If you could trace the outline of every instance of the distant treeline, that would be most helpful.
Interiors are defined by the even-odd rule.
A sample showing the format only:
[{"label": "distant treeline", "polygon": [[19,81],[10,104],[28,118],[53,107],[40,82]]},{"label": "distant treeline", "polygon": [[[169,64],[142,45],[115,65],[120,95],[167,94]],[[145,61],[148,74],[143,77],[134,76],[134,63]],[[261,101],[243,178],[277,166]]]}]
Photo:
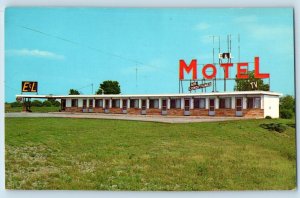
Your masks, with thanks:
[{"label": "distant treeline", "polygon": [[[60,102],[54,99],[47,99],[49,100],[42,101],[38,100],[34,100],[31,102],[31,106],[38,107],[49,107],[53,106],[58,107],[60,106]],[[10,104],[11,107],[22,107],[23,103],[18,101],[10,103],[6,103],[6,104]]]}]

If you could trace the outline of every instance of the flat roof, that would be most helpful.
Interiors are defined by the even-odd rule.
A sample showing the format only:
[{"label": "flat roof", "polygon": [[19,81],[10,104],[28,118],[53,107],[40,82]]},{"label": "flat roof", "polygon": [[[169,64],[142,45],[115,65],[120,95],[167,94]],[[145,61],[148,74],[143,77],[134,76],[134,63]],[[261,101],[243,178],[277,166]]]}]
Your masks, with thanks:
[{"label": "flat roof", "polygon": [[226,96],[247,95],[265,95],[278,96],[282,96],[282,94],[280,93],[268,91],[235,91],[231,92],[220,92],[200,93],[188,93],[168,94],[130,94],[126,95],[120,94],[97,95],[28,95],[24,94],[20,95],[16,95],[16,97],[25,98],[54,98],[58,99],[65,98],[147,98],[151,97],[155,98],[164,97],[187,97],[208,96]]}]

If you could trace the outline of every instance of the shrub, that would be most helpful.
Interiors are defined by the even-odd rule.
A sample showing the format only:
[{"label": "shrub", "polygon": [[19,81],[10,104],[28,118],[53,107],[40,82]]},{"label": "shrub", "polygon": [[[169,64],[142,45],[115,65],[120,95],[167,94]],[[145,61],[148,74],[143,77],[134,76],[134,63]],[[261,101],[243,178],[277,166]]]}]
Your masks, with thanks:
[{"label": "shrub", "polygon": [[287,128],[287,127],[280,123],[270,123],[268,124],[260,124],[260,128],[261,127],[270,131],[275,131],[280,133],[284,132]]},{"label": "shrub", "polygon": [[289,123],[287,124],[286,125],[293,128],[296,128],[295,123]]},{"label": "shrub", "polygon": [[52,102],[51,102],[53,106],[58,107],[60,106],[60,102],[58,101],[54,101]]},{"label": "shrub", "polygon": [[22,103],[20,102],[14,102],[10,103],[10,106],[13,107],[21,107],[22,105]]},{"label": "shrub", "polygon": [[288,109],[293,111],[294,113],[295,111],[295,100],[293,96],[287,95],[285,96],[280,98],[280,110],[283,109]]},{"label": "shrub", "polygon": [[43,106],[48,107],[52,106],[51,105],[51,102],[47,100],[43,102]]},{"label": "shrub", "polygon": [[291,119],[293,116],[293,111],[290,109],[281,109],[280,112],[280,118],[287,119]]},{"label": "shrub", "polygon": [[31,102],[31,106],[39,107],[43,106],[43,103],[42,102],[38,100],[35,100]]},{"label": "shrub", "polygon": [[272,119],[272,117],[270,116],[266,116],[265,119]]}]

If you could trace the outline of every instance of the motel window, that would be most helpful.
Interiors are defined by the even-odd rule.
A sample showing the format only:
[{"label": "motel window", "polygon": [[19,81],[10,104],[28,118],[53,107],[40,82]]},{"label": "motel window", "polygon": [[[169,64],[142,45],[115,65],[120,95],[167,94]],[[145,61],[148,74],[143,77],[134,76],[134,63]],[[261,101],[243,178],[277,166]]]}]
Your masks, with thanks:
[{"label": "motel window", "polygon": [[220,98],[219,101],[219,108],[222,109],[227,109],[231,108],[231,98]]},{"label": "motel window", "polygon": [[77,107],[78,105],[78,100],[76,99],[72,99],[71,102],[71,106],[73,107]]},{"label": "motel window", "polygon": [[261,101],[260,97],[250,97],[252,98],[247,98],[247,108],[249,109],[256,108],[260,108],[261,106]]},{"label": "motel window", "polygon": [[131,99],[130,102],[130,108],[139,108],[139,100],[137,99]]},{"label": "motel window", "polygon": [[205,109],[205,98],[194,98],[194,109]]},{"label": "motel window", "polygon": [[174,108],[172,109],[177,108],[181,108],[181,99],[171,99],[170,102],[170,108]]},{"label": "motel window", "polygon": [[159,108],[159,100],[157,99],[150,99],[149,102],[149,108],[155,108],[155,109]]},{"label": "motel window", "polygon": [[103,107],[103,100],[101,99],[96,99],[95,102],[95,107]]},{"label": "motel window", "polygon": [[89,107],[92,108],[93,106],[93,99],[89,99]]},{"label": "motel window", "polygon": [[112,102],[112,108],[120,108],[120,100],[118,99],[113,99]]}]

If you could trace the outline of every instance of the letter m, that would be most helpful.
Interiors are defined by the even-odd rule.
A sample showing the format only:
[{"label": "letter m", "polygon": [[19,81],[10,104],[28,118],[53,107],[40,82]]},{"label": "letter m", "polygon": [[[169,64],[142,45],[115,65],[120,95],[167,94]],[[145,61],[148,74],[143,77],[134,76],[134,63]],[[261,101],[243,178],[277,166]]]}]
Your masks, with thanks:
[{"label": "letter m", "polygon": [[190,73],[192,69],[192,79],[195,80],[197,79],[197,60],[195,59],[193,59],[189,65],[186,64],[184,60],[180,60],[179,63],[179,79],[182,80],[184,79],[184,70],[188,73]]}]

